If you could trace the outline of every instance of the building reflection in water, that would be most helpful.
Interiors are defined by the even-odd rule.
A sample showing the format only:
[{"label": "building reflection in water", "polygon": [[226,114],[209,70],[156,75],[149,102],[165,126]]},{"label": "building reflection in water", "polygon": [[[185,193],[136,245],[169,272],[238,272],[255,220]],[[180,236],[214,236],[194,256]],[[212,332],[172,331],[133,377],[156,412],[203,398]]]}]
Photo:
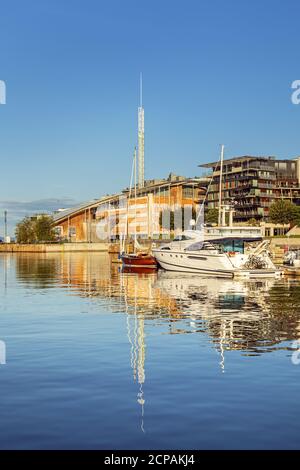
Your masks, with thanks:
[{"label": "building reflection in water", "polygon": [[112,264],[109,255],[90,253],[36,255],[31,253],[15,256],[17,278],[23,283],[40,288],[58,287],[70,288],[72,294],[91,298],[105,306],[106,310],[126,313],[149,319],[163,318],[168,322],[170,334],[207,333],[213,341],[219,342],[222,337],[225,349],[238,349],[250,354],[259,354],[265,352],[266,347],[276,349],[282,341],[299,339],[300,282],[288,278],[279,280],[241,281],[227,279],[205,278],[195,275],[162,271],[150,274],[121,273],[119,264]]},{"label": "building reflection in water", "polygon": [[109,255],[92,253],[71,253],[73,254],[21,255],[15,256],[17,278],[22,282],[41,288],[48,288],[54,285],[67,289],[74,295],[89,298],[103,306],[106,311],[126,313],[127,331],[130,348],[131,364],[134,379],[139,386],[137,396],[143,416],[145,401],[144,393],[146,348],[145,339],[145,322],[163,319],[169,334],[206,334],[219,353],[221,370],[225,372],[225,359],[226,351],[238,350],[244,355],[258,355],[280,349],[291,350],[289,342],[300,338],[299,310],[300,304],[300,284],[297,280],[283,279],[279,280],[241,281],[227,279],[205,278],[195,275],[160,271],[153,274],[137,274],[120,272],[120,266],[112,263]]}]

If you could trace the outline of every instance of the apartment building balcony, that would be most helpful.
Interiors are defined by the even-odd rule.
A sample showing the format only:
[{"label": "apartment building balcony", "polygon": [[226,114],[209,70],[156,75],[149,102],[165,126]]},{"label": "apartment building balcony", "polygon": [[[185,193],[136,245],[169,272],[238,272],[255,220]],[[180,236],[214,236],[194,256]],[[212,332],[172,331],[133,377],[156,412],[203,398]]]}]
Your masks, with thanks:
[{"label": "apartment building balcony", "polygon": [[265,208],[269,208],[272,204],[273,201],[268,201],[270,202],[261,202],[260,201],[259,206]]},{"label": "apartment building balcony", "polygon": [[273,196],[274,198],[279,199],[287,199],[292,200],[300,198],[300,194],[290,194],[274,193]]},{"label": "apartment building balcony", "polygon": [[270,183],[258,182],[257,187],[260,188],[264,189],[265,188],[274,189],[275,187],[275,185]]},{"label": "apartment building balcony", "polygon": [[255,194],[254,192],[251,193],[251,191],[253,191],[253,186],[252,185],[250,186],[241,186],[237,188],[231,188],[230,190],[232,194],[238,196],[242,196],[244,194]]},{"label": "apartment building balcony", "polygon": [[269,193],[264,191],[258,190],[256,194],[256,195],[269,198],[273,198],[273,193]]},{"label": "apartment building balcony", "polygon": [[[243,169],[242,167],[238,167],[227,170],[226,167],[223,167],[223,176],[241,172],[243,171]],[[215,170],[214,173],[214,177],[219,177],[220,175],[220,170]]]},{"label": "apartment building balcony", "polygon": [[259,207],[260,205],[259,201],[245,201],[241,202],[239,201],[235,206],[235,207],[237,210],[249,207]]},{"label": "apartment building balcony", "polygon": [[255,190],[247,190],[243,191],[238,191],[233,193],[232,191],[231,196],[234,199],[239,200],[248,198],[252,198],[260,195],[260,194],[259,190],[255,191]]},{"label": "apartment building balcony", "polygon": [[258,176],[259,179],[274,180],[276,180],[277,179],[275,174],[272,174],[266,175],[259,171],[257,176]]},{"label": "apartment building balcony", "polygon": [[267,171],[275,173],[276,171],[274,166],[264,165],[262,163],[258,163],[256,164],[250,163],[248,167],[247,166],[247,170],[257,170],[258,172]]},{"label": "apartment building balcony", "polygon": [[268,201],[262,201],[258,200],[252,201],[247,200],[242,202],[240,201],[239,200],[235,206],[237,209],[247,207],[270,207],[271,203],[272,205],[272,200]]},{"label": "apartment building balcony", "polygon": [[247,211],[235,211],[234,217],[236,218],[247,219],[253,218],[262,217],[264,216],[264,212],[258,210],[259,208],[257,210]]},{"label": "apartment building balcony", "polygon": [[[248,177],[256,177],[258,173],[258,170],[250,170],[250,171],[247,169],[240,169],[241,174],[239,176],[238,174],[238,178]],[[228,172],[224,171],[223,171],[223,176],[226,178],[231,178],[229,177],[237,178],[237,174],[236,170],[235,172],[229,171]]]},{"label": "apartment building balcony", "polygon": [[267,213],[269,208],[266,208],[259,206],[250,208],[246,207],[243,209],[244,208],[235,209],[235,214],[238,216],[243,216],[241,215],[248,217],[263,216]]}]

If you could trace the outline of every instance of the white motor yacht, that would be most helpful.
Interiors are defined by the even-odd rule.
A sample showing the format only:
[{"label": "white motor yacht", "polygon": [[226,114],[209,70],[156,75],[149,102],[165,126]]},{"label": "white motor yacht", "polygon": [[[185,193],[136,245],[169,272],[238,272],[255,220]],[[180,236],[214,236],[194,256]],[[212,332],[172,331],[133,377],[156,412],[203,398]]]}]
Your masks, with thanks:
[{"label": "white motor yacht", "polygon": [[[161,267],[167,270],[194,273],[198,273],[220,277],[231,277],[237,276],[249,278],[270,277],[279,277],[282,272],[276,268],[271,259],[268,250],[268,242],[259,237],[245,237],[242,232],[238,235],[217,237],[217,232],[214,238],[209,234],[204,231],[194,230],[186,230],[180,235],[174,238],[172,242],[153,249],[153,254]],[[249,226],[244,228],[248,230]]]}]

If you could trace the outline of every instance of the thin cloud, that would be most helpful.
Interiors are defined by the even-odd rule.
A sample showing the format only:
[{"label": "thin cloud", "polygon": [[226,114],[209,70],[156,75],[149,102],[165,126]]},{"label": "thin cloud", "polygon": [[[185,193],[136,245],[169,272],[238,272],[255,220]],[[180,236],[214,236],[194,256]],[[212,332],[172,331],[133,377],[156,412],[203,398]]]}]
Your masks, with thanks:
[{"label": "thin cloud", "polygon": [[[72,199],[68,198],[49,198],[47,199],[43,199],[31,201],[10,201],[8,200],[0,201],[0,235],[4,236],[4,211],[7,210],[8,229],[8,233],[12,236],[14,235],[15,227],[18,222],[26,216],[32,215],[36,213],[47,213],[51,214],[54,211],[60,208],[65,208],[72,207],[78,204],[78,202]],[[2,211],[2,218],[1,216]]]}]

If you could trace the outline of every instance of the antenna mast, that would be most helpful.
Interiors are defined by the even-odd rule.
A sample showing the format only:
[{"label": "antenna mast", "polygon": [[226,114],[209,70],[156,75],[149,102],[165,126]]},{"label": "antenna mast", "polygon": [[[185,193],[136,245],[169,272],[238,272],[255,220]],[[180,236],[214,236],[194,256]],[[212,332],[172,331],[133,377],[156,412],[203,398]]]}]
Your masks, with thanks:
[{"label": "antenna mast", "polygon": [[4,240],[6,243],[7,237],[7,210],[5,210],[4,213],[4,230],[5,228],[4,233]]},{"label": "antenna mast", "polygon": [[141,98],[143,98],[142,95],[143,91],[142,78],[142,73],[140,73],[140,107],[142,108],[143,105],[142,104],[143,99]]}]

